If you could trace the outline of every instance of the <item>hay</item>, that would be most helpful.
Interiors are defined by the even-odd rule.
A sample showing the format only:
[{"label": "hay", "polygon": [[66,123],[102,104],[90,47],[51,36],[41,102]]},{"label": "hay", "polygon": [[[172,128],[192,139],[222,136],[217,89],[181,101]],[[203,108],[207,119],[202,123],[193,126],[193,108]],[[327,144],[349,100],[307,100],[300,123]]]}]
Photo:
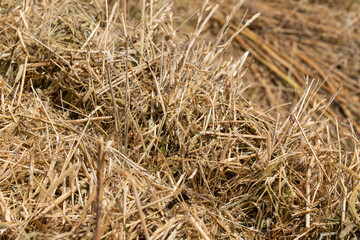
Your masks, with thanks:
[{"label": "hay", "polygon": [[[243,11],[237,15],[237,22],[246,14],[245,10],[252,14],[261,12],[261,17],[235,39],[241,48],[252,53],[257,62],[250,67],[252,86],[249,90],[248,95],[252,101],[260,104],[265,108],[278,108],[276,112],[287,113],[293,106],[286,103],[294,102],[294,93],[300,97],[301,91],[305,83],[305,76],[319,80],[323,83],[319,92],[314,100],[320,101],[325,96],[329,98],[334,97],[331,106],[323,113],[333,122],[335,118],[339,121],[341,130],[346,130],[341,125],[351,122],[356,132],[360,135],[359,94],[358,76],[360,72],[359,57],[360,42],[359,21],[359,15],[360,5],[352,1],[342,1],[340,6],[332,1],[322,1],[328,4],[301,3],[297,1],[286,1],[276,0],[267,2],[255,0],[256,1],[244,1]],[[215,19],[222,25],[225,21],[224,14],[230,11],[225,6]],[[230,33],[236,30],[236,25],[231,25]]]},{"label": "hay", "polygon": [[[354,133],[342,127],[348,139],[339,136],[339,128],[333,131],[326,115],[317,119],[328,107],[327,102],[316,94],[322,86],[315,81],[305,81],[303,91],[299,84],[297,104],[285,115],[276,119],[247,100],[245,84],[247,53],[237,60],[228,61],[225,52],[230,48],[231,40],[249,31],[246,26],[255,23],[256,13],[235,28],[229,40],[227,36],[233,26],[230,19],[224,23],[213,43],[200,41],[202,32],[206,30],[211,19],[219,19],[219,6],[206,4],[193,16],[198,19],[195,31],[186,37],[175,27],[170,1],[152,1],[124,6],[113,0],[108,6],[101,1],[30,1],[18,2],[1,0],[0,69],[1,83],[0,144],[0,232],[5,239],[68,239],[72,238],[117,239],[241,239],[308,238],[338,235],[344,238],[358,232],[357,194],[358,176],[358,141]],[[234,7],[232,15],[244,7],[239,4]]]}]

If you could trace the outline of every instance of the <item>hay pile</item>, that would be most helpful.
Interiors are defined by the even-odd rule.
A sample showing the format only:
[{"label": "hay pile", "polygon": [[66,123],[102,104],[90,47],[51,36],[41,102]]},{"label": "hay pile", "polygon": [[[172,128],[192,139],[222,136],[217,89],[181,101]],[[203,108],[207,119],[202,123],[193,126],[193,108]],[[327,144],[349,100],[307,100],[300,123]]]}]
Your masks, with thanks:
[{"label": "hay pile", "polygon": [[[0,232],[5,239],[68,239],[73,238],[118,239],[271,239],[283,237],[296,238],[327,236],[349,237],[358,232],[357,194],[360,189],[358,171],[358,142],[354,132],[342,132],[347,138],[340,138],[339,131],[334,139],[328,118],[323,114],[328,108],[326,101],[318,98],[317,92],[321,86],[316,82],[307,81],[297,103],[285,117],[275,119],[263,110],[250,103],[245,96],[245,84],[247,53],[235,60],[227,61],[226,50],[240,32],[247,31],[245,26],[253,23],[257,15],[240,24],[228,39],[230,21],[225,21],[213,43],[198,41],[200,34],[219,13],[219,5],[204,5],[196,14],[197,24],[195,32],[186,38],[174,27],[170,0],[151,1],[146,4],[122,6],[117,2],[110,8],[100,2],[62,0],[17,2],[6,0],[0,2],[0,56],[1,96],[0,121]],[[234,6],[233,18],[241,4]]]},{"label": "hay pile", "polygon": [[[255,63],[250,66],[249,83],[248,99],[268,109],[276,106],[278,112],[285,114],[295,106],[288,103],[299,97],[306,81],[306,77],[317,79],[322,83],[320,91],[314,99],[321,100],[324,95],[334,100],[325,114],[330,119],[336,119],[347,126],[350,120],[356,132],[360,135],[360,87],[359,83],[360,67],[360,4],[350,0],[338,2],[334,1],[310,1],[306,2],[277,0],[267,1],[253,0],[255,1],[245,1],[241,12],[236,15],[235,20],[240,22],[243,17],[247,18],[260,11],[261,17],[238,35],[235,42],[240,48],[252,53]],[[232,10],[225,7],[214,17],[222,25],[225,21],[225,15]],[[232,33],[237,26],[232,25]],[[346,127],[339,126],[343,131]]]}]

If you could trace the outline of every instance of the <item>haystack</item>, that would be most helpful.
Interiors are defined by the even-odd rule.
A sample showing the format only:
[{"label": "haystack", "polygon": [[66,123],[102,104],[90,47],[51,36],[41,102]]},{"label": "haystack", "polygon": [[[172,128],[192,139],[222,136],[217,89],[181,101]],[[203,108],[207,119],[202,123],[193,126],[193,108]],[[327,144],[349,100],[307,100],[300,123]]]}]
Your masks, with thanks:
[{"label": "haystack", "polygon": [[[17,2],[6,0],[0,3],[1,28],[0,43],[1,106],[0,111],[0,231],[4,239],[245,239],[306,238],[336,236],[343,239],[356,235],[360,219],[357,209],[357,194],[359,190],[358,141],[355,128],[341,126],[341,138],[339,123],[328,114],[330,99],[319,97],[318,92],[325,86],[319,81],[306,80],[294,90],[299,98],[289,111],[275,118],[248,97],[249,58],[256,55],[252,50],[230,60],[227,52],[239,35],[249,33],[249,27],[259,19],[256,12],[243,21],[236,21],[236,11],[246,8],[241,2],[233,6],[228,18],[222,18],[219,5],[206,3],[193,14],[196,26],[191,34],[182,33],[181,27],[175,24],[171,1],[142,1],[137,4],[116,1],[109,5],[94,1],[53,0]],[[203,41],[200,35],[216,21],[222,23],[212,41]]]}]

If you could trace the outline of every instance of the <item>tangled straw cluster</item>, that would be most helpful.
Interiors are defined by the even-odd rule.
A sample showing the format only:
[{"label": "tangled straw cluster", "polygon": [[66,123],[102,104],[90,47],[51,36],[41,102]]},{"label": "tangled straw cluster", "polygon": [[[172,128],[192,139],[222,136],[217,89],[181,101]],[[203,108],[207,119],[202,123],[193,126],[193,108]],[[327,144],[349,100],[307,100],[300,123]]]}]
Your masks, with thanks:
[{"label": "tangled straw cluster", "polygon": [[[8,0],[1,2],[0,67],[1,79],[0,140],[0,222],[2,236],[10,238],[61,238],[156,239],[273,239],[282,236],[301,238],[339,234],[343,238],[355,231],[359,219],[356,208],[357,190],[352,190],[358,179],[358,140],[349,134],[349,139],[332,139],[327,119],[316,117],[326,110],[327,104],[313,100],[319,86],[314,82],[308,83],[298,103],[284,120],[274,119],[244,98],[247,52],[238,60],[226,61],[224,54],[234,37],[253,21],[258,15],[243,23],[228,37],[230,18],[225,22],[218,35],[211,44],[198,41],[201,32],[217,10],[217,5],[210,7],[205,4],[196,14],[198,21],[195,33],[185,37],[173,25],[171,5],[168,1],[152,1],[141,6],[127,6],[124,11],[118,1],[107,11],[94,4],[83,1],[26,1],[19,3]],[[241,4],[234,6],[233,16]]]}]

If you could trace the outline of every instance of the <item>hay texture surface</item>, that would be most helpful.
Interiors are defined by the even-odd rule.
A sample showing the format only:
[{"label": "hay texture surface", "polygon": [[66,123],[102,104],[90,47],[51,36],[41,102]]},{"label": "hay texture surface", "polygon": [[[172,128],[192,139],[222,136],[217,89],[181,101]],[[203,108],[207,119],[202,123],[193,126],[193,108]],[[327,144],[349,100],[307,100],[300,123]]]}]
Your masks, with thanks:
[{"label": "hay texture surface", "polygon": [[[142,1],[124,6],[122,1],[113,1],[108,5],[101,1],[21,1],[3,0],[0,4],[0,212],[0,234],[5,239],[248,239],[308,238],[334,236],[343,239],[359,234],[358,227],[360,222],[358,202],[359,180],[359,144],[354,127],[341,125],[341,138],[339,132],[340,125],[327,114],[329,101],[316,94],[323,85],[315,81],[306,81],[296,90],[298,98],[290,111],[276,119],[250,102],[245,93],[249,87],[243,82],[248,70],[248,51],[236,59],[227,60],[226,51],[234,39],[256,21],[259,15],[254,13],[245,21],[224,20],[212,41],[199,41],[201,34],[211,22],[220,21],[221,6],[205,4],[194,13],[195,31],[186,36],[174,22],[171,1]],[[232,18],[243,7],[241,3],[233,6]]]},{"label": "hay texture surface", "polygon": [[[324,96],[332,99],[332,103],[324,114],[331,120],[335,119],[344,124],[348,124],[348,119],[350,119],[356,132],[360,134],[360,117],[359,112],[360,94],[359,90],[360,60],[359,56],[360,42],[360,4],[355,1],[309,1],[305,2],[277,0],[269,1],[253,0],[255,1],[245,1],[242,9],[234,18],[239,22],[245,16],[246,20],[254,14],[260,12],[261,17],[238,35],[234,42],[237,47],[250,52],[255,61],[251,66],[247,77],[251,86],[247,94],[248,99],[266,108],[277,108],[272,112],[286,114],[295,106],[289,103],[297,101],[306,83],[306,78],[319,80],[322,84],[319,92],[314,99],[320,100]],[[231,4],[227,3],[215,17],[220,24],[225,23],[225,15],[231,11]],[[231,25],[230,33],[235,30],[236,25]]]}]

